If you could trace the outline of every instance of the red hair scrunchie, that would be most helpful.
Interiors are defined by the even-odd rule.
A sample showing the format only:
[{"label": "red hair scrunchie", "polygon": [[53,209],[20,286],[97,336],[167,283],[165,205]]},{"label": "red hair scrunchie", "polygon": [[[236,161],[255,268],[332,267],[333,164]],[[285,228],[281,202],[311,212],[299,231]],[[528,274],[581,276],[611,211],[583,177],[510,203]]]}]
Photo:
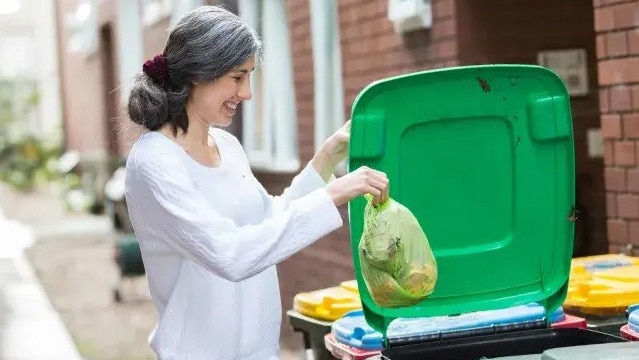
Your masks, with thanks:
[{"label": "red hair scrunchie", "polygon": [[169,80],[168,67],[166,56],[164,54],[160,54],[155,56],[151,59],[146,61],[143,66],[143,71],[149,76],[157,83],[164,85],[168,84]]}]

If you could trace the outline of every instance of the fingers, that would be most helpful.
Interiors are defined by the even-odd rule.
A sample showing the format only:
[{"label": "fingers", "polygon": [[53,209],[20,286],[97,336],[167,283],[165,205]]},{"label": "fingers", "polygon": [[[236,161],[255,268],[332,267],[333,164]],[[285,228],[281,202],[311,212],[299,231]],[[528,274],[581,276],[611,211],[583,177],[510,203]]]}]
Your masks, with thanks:
[{"label": "fingers", "polygon": [[350,140],[350,135],[348,132],[341,130],[335,134],[335,135],[339,143],[348,143]]},{"label": "fingers", "polygon": [[388,180],[387,175],[383,172],[364,166],[360,167],[362,168],[358,168],[362,171],[363,171],[366,176],[388,184]]},{"label": "fingers", "polygon": [[374,199],[373,203],[378,204],[388,199],[389,193],[388,189],[389,181],[386,174],[380,171],[368,168],[369,167],[361,167],[358,171],[361,171],[364,177],[365,184],[362,190],[373,195]]},{"label": "fingers", "polygon": [[386,193],[387,185],[388,184],[381,181],[378,181],[374,179],[371,179],[369,185],[369,193],[374,196],[375,199],[373,203],[378,204],[386,200],[387,196]]},{"label": "fingers", "polygon": [[349,120],[345,122],[345,123],[342,127],[341,129],[346,132],[350,133],[351,125],[351,121],[349,118]]},{"label": "fingers", "polygon": [[363,166],[351,173],[332,182],[327,185],[326,189],[336,205],[340,206],[358,196],[369,194],[373,197],[373,204],[378,204],[388,199],[388,188],[389,180],[386,173]]},{"label": "fingers", "polygon": [[389,197],[389,189],[388,182],[382,190],[381,199],[380,197],[380,202],[382,202],[386,201]]},{"label": "fingers", "polygon": [[373,196],[373,201],[371,202],[375,205],[379,204],[381,202],[382,196],[381,191],[378,189],[372,186],[369,186],[368,189],[367,193]]}]

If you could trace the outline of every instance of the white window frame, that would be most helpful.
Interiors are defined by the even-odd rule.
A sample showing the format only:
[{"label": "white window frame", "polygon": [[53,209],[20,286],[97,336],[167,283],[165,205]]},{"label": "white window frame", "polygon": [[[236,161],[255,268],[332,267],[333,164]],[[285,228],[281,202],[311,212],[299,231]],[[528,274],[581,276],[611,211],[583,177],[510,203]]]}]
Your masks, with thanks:
[{"label": "white window frame", "polygon": [[142,5],[142,21],[143,25],[147,27],[152,26],[171,15],[173,4],[173,0],[140,0]]},{"label": "white window frame", "polygon": [[35,61],[36,57],[36,40],[32,32],[28,32],[12,34],[12,33],[0,35],[0,65],[0,77],[5,78],[28,78],[37,76],[37,69]]},{"label": "white window frame", "polygon": [[[312,35],[312,44],[314,76],[314,146],[316,150],[324,143],[326,139],[341,127],[344,123],[344,97],[342,73],[341,47],[339,30],[340,28],[336,0],[309,0],[310,4]],[[345,171],[345,164],[341,164],[338,170],[338,175]]]},{"label": "white window frame", "polygon": [[75,54],[80,54],[87,58],[96,53],[98,49],[99,38],[98,33],[98,9],[97,0],[80,0],[74,8],[69,12],[65,14],[65,23],[66,29],[69,34],[67,40],[66,50],[70,53]]},{"label": "white window frame", "polygon": [[[254,72],[251,77],[253,99],[242,104],[243,135],[243,144],[252,167],[259,171],[291,173],[300,169],[300,163],[298,155],[295,96],[287,12],[285,0],[238,0],[239,15],[253,28],[257,31],[263,41],[263,62]],[[261,121],[262,127],[261,132],[258,125]]]},{"label": "white window frame", "polygon": [[179,21],[181,17],[187,14],[194,9],[200,6],[205,5],[205,0],[179,0],[172,3],[170,11],[171,11],[170,26],[174,25]]},{"label": "white window frame", "polygon": [[118,57],[120,84],[120,102],[126,105],[135,75],[141,72],[143,59],[143,37],[140,10],[141,5],[138,1],[124,0],[119,0],[118,12]]}]

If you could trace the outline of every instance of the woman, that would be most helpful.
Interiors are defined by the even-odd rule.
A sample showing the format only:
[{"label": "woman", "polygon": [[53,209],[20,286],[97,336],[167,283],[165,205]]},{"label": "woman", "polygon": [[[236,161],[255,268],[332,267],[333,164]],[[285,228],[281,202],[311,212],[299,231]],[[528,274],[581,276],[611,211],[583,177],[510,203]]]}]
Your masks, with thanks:
[{"label": "woman", "polygon": [[348,124],[329,138],[280,197],[270,197],[253,175],[246,156],[238,140],[230,134],[215,127],[228,126],[240,103],[251,98],[250,75],[260,54],[261,45],[255,33],[235,15],[219,7],[203,6],[183,17],[170,33],[163,53],[146,62],[131,91],[128,106],[130,118],[148,129],[132,147],[127,162],[126,197],[132,223],[140,243],[152,298],[159,314],[159,322],[148,340],[160,360],[186,359],[191,360],[278,359],[281,316],[281,305],[275,265],[341,226],[342,220],[336,208],[359,196],[370,192],[380,202],[387,197],[388,181],[385,174],[363,167],[330,182],[334,167],[346,157],[349,137]]}]

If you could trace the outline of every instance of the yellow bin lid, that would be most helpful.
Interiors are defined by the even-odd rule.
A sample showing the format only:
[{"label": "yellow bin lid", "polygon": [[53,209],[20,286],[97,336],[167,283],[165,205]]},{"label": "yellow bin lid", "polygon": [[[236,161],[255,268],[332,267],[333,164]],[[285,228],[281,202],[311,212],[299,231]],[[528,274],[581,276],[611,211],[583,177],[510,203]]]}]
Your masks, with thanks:
[{"label": "yellow bin lid", "polygon": [[350,280],[346,281],[342,281],[344,282],[340,283],[340,286],[347,290],[357,293],[359,293],[357,284],[357,280]]},{"label": "yellow bin lid", "polygon": [[300,313],[315,319],[333,321],[341,317],[348,312],[359,309],[361,309],[361,302],[358,293],[348,290],[340,286],[296,294],[294,298],[294,309]]},{"label": "yellow bin lid", "polygon": [[588,271],[592,272],[597,271],[603,271],[609,269],[635,265],[639,265],[639,257],[634,257],[621,254],[604,254],[600,255],[581,257],[572,259],[572,268],[583,268]]},{"label": "yellow bin lid", "polygon": [[609,280],[617,281],[634,284],[639,289],[639,265],[634,265],[632,266],[626,266],[607,270],[598,272],[592,275],[593,277],[598,278]]},{"label": "yellow bin lid", "polygon": [[[639,303],[639,283],[637,280],[633,281],[625,281],[630,279],[630,273],[617,271],[622,268],[605,271],[607,272],[602,276],[602,272],[598,272],[589,280],[571,282],[568,292],[564,307],[567,312],[576,311],[582,314],[591,315],[604,315],[623,314],[628,305]],[[619,280],[621,275],[628,275],[623,282]],[[634,271],[639,271],[639,268],[634,267]],[[637,273],[633,276],[637,279]],[[611,270],[615,270],[610,274]]]}]

